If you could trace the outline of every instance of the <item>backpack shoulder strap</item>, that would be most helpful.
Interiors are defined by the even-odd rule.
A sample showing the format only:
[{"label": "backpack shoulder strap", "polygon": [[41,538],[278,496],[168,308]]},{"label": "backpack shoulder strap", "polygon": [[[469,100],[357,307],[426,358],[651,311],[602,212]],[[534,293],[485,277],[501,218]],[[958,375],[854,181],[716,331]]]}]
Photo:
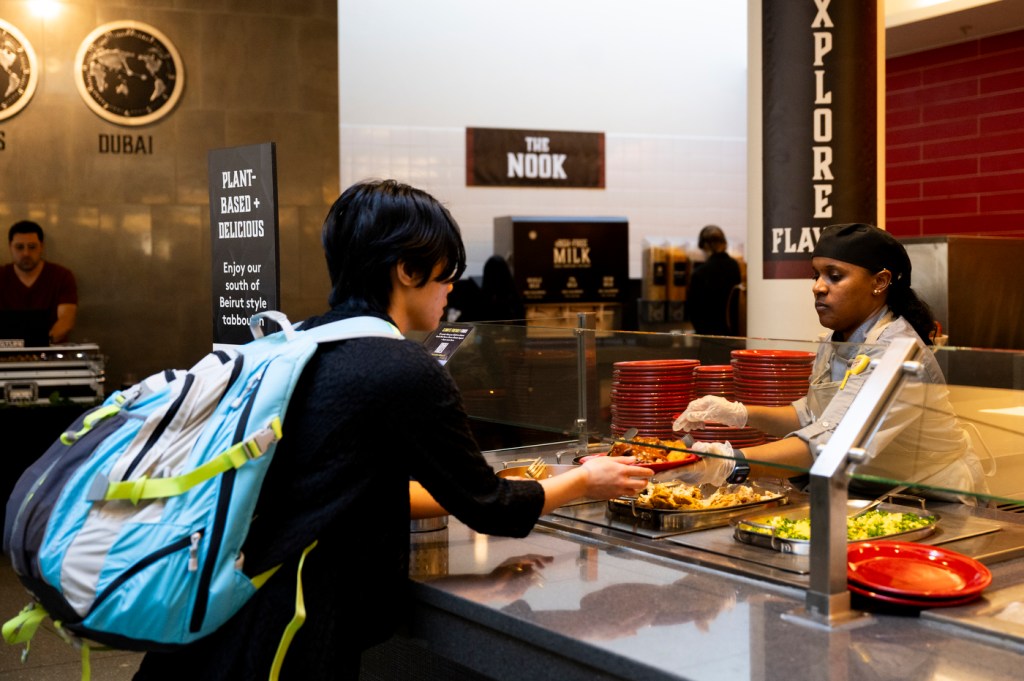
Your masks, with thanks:
[{"label": "backpack shoulder strap", "polygon": [[288,340],[293,339],[300,332],[318,343],[335,341],[358,337],[389,337],[397,339],[405,338],[397,327],[383,319],[370,316],[359,316],[303,330],[301,322],[294,326],[290,322],[285,314],[279,311],[269,310],[254,314],[249,321],[254,338],[261,338],[264,333],[258,322],[264,318],[272,320],[281,328]]},{"label": "backpack shoulder strap", "polygon": [[336,341],[359,337],[387,337],[402,340],[404,337],[399,329],[391,323],[383,319],[369,316],[359,316],[315,327],[301,332],[305,336],[319,343]]}]

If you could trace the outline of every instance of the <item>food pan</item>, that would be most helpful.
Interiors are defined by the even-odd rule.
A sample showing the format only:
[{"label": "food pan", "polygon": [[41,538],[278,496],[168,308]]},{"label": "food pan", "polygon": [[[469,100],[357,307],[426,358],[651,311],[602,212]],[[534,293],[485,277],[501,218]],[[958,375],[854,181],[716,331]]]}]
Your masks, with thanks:
[{"label": "food pan", "polygon": [[[497,472],[498,477],[507,478],[511,477],[529,479],[526,472],[530,464],[526,463],[521,465],[513,465]],[[546,464],[544,478],[549,478],[579,468],[579,466],[568,464]]]},{"label": "food pan", "polygon": [[[654,530],[683,532],[717,527],[727,525],[732,518],[748,514],[754,509],[764,509],[778,506],[788,503],[789,486],[781,482],[765,480],[747,482],[757,492],[775,494],[773,498],[734,506],[703,509],[660,509],[638,505],[634,497],[622,497],[609,500],[607,512],[609,516]],[[720,488],[713,485],[702,485],[701,490],[706,498]],[[725,489],[732,486],[724,484]]]},{"label": "food pan", "polygon": [[[810,504],[801,504],[776,513],[765,513],[747,514],[734,518],[731,522],[734,528],[734,537],[740,542],[772,549],[779,552],[801,555],[808,555],[810,551],[810,540],[775,536],[775,528],[768,524],[769,519],[775,516],[796,520],[810,518]],[[923,500],[918,500],[922,502],[921,508],[888,503],[878,505],[876,510],[892,513],[904,513],[922,518],[934,519],[928,525],[911,530],[850,541],[852,542],[897,539],[905,541],[915,541],[935,533],[940,517],[923,509]],[[870,502],[855,500],[850,500],[848,504],[848,516],[854,515]]]}]

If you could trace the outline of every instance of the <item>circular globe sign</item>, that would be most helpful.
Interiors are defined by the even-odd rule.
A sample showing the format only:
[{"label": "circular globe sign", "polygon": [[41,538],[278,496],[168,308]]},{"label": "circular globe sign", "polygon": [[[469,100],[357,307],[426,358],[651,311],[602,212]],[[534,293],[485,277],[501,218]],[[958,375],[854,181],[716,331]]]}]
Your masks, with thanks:
[{"label": "circular globe sign", "polygon": [[119,125],[138,126],[154,122],[169,114],[179,99],[184,87],[184,68],[179,54],[168,38],[155,28],[136,21],[119,21],[106,24],[94,30],[83,42],[78,51],[76,61],[76,83],[83,100],[93,111],[106,120]]},{"label": "circular globe sign", "polygon": [[13,116],[26,106],[33,95],[38,82],[37,58],[30,44],[17,28],[0,18],[0,122]]}]

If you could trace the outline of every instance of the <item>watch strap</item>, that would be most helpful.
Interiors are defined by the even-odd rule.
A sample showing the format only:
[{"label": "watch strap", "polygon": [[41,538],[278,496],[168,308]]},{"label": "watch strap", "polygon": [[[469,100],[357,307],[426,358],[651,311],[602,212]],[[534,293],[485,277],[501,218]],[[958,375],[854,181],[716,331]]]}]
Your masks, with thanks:
[{"label": "watch strap", "polygon": [[741,449],[734,449],[733,452],[735,459],[734,467],[732,473],[726,478],[726,482],[730,484],[738,484],[746,482],[750,474],[751,469],[744,454]]}]

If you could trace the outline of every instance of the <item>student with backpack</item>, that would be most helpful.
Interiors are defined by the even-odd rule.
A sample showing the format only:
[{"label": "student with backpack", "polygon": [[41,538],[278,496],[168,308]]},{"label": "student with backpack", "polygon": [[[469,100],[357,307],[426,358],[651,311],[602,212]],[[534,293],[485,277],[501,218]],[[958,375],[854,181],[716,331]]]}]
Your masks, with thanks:
[{"label": "student with backpack", "polygon": [[[454,380],[420,343],[396,338],[362,337],[321,344],[302,372],[286,412],[282,438],[270,465],[242,553],[244,573],[253,576],[281,566],[233,617],[211,635],[172,651],[147,653],[135,677],[139,681],[167,679],[182,681],[267,679],[284,632],[295,611],[299,563],[307,618],[292,640],[279,675],[284,679],[358,679],[361,651],[388,638],[400,623],[408,582],[409,520],[450,513],[478,532],[517,537],[528,535],[539,516],[578,497],[609,498],[642,490],[651,472],[625,459],[597,457],[573,471],[541,481],[500,479],[478,451]],[[393,181],[373,181],[350,186],[333,205],[323,226],[322,239],[332,286],[328,312],[303,324],[304,329],[351,317],[370,315],[390,322],[403,332],[434,329],[441,317],[448,292],[466,267],[460,230],[448,211],[428,193]]]}]

